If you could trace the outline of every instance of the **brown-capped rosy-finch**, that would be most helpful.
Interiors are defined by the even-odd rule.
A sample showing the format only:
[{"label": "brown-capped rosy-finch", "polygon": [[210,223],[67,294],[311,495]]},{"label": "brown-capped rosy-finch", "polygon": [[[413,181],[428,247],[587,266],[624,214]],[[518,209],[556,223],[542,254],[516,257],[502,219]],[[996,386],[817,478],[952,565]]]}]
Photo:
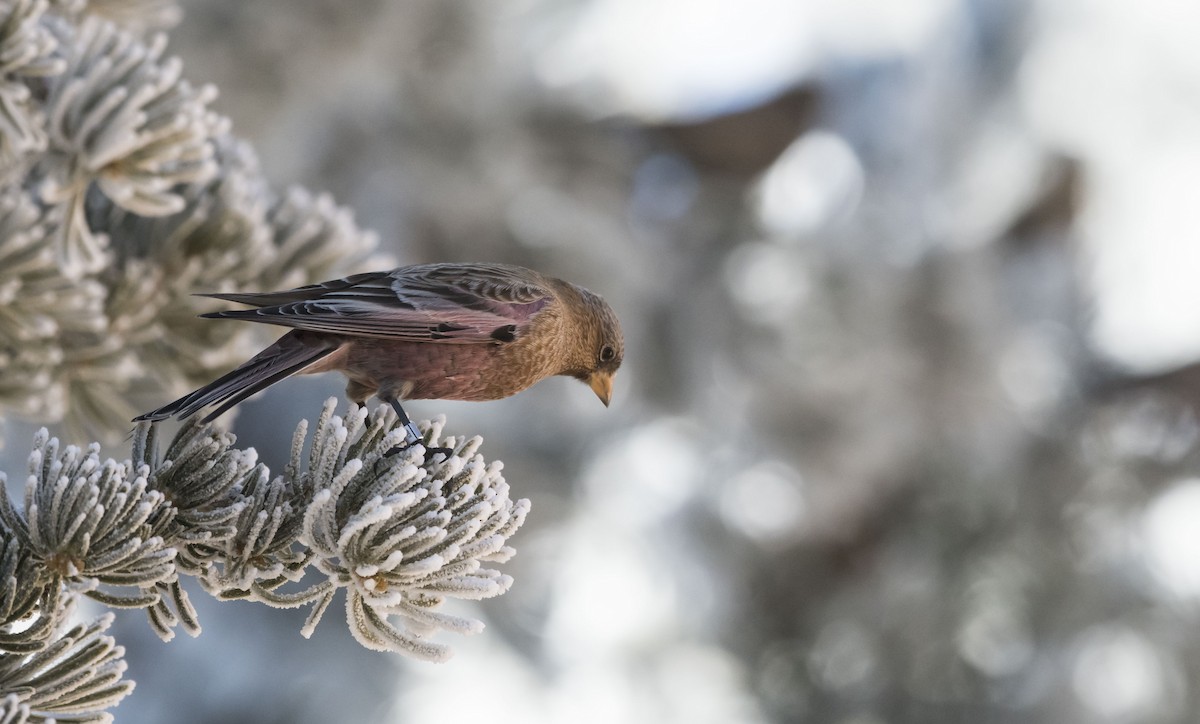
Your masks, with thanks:
[{"label": "brown-capped rosy-finch", "polygon": [[551,375],[568,375],[586,382],[606,406],[611,399],[613,378],[623,359],[623,335],[615,313],[602,298],[578,286],[525,268],[510,265],[437,263],[402,267],[390,271],[366,273],[280,292],[208,294],[202,295],[250,305],[256,309],[209,313],[203,317],[241,319],[294,328],[274,343],[230,373],[169,404],[134,419],[159,420],[174,416],[184,419],[210,404],[221,403],[205,420],[209,421],[253,394],[290,375],[340,370],[348,377],[347,397],[360,404],[373,394],[392,406],[407,429],[407,446],[420,438],[400,403],[410,399],[494,400],[512,395]]}]

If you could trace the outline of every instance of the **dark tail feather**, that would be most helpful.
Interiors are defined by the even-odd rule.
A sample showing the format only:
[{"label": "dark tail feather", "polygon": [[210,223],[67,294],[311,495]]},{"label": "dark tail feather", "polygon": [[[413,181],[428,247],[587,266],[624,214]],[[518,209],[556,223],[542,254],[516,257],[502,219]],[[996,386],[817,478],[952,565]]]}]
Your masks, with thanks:
[{"label": "dark tail feather", "polygon": [[134,418],[135,422],[145,420],[154,421],[176,416],[180,419],[186,418],[208,405],[221,402],[221,406],[205,418],[203,422],[209,422],[233,406],[274,383],[299,371],[336,350],[338,345],[334,341],[318,346],[298,340],[296,332],[291,332],[234,370],[212,382],[162,407]]}]

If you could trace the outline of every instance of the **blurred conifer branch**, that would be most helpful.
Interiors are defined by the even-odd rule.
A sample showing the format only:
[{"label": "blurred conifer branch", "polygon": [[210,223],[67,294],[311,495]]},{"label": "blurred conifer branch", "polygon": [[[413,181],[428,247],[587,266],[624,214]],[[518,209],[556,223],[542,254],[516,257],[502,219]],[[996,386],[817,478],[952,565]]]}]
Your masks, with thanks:
[{"label": "blurred conifer branch", "polygon": [[197,616],[180,584],[180,574],[194,577],[204,590],[221,599],[249,599],[275,607],[313,606],[301,633],[310,635],[339,589],[346,589],[346,614],[351,633],[366,647],[438,662],[450,657],[450,647],[430,640],[439,630],[470,634],[482,630],[482,622],[438,611],[447,598],[480,599],[504,594],[513,581],[490,566],[507,561],[515,553],[506,541],[520,527],[530,506],[527,500],[512,501],[498,462],[487,464],[478,452],[482,440],[442,436],[443,419],[424,425],[425,447],[447,447],[453,453],[429,459],[421,446],[390,454],[405,438],[390,407],[382,406],[372,413],[352,404],[344,417],[334,414],[336,400],[330,399],[310,436],[306,420],[296,428],[290,463],[274,477],[251,449],[236,448],[234,436],[210,425],[188,422],[162,451],[155,423],[140,423],[134,432],[129,460],[101,459],[99,445],[63,447],[43,429],[35,436],[22,505],[0,499],[0,721],[33,721],[62,712],[96,718],[133,688],[123,679],[122,650],[102,633],[110,619],[64,631],[75,597],[86,596],[113,608],[145,608],[154,633],[168,641],[179,627],[194,637],[201,632]]},{"label": "blurred conifer branch", "polygon": [[229,123],[211,110],[215,87],[194,87],[184,80],[178,59],[167,56],[164,29],[178,20],[178,7],[165,0],[0,0],[0,419],[14,413],[46,422],[65,421],[72,436],[113,440],[127,429],[126,421],[149,403],[183,393],[252,353],[254,331],[204,323],[192,292],[250,290],[295,286],[379,264],[364,259],[377,245],[373,235],[356,227],[351,214],[328,197],[296,189],[277,194],[265,183],[252,152],[229,133]]}]

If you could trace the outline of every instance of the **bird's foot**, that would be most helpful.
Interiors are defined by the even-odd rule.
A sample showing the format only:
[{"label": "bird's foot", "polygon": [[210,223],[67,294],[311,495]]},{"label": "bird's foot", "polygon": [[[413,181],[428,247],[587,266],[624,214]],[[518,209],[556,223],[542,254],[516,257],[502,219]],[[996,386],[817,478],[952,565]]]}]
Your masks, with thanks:
[{"label": "bird's foot", "polygon": [[445,458],[449,458],[453,452],[453,449],[442,447],[432,447],[426,446],[415,425],[408,421],[404,426],[406,433],[406,438],[404,442],[390,449],[384,453],[384,457],[390,457],[403,452],[419,444],[425,447],[427,458],[439,453],[443,454]]},{"label": "bird's foot", "polygon": [[425,447],[426,453],[427,458],[433,455],[441,453],[448,459],[453,453],[452,448],[440,447],[426,447],[422,441],[409,442],[405,442],[390,449],[384,453],[383,457],[390,457],[401,453],[417,445]]},{"label": "bird's foot", "polygon": [[451,448],[441,447],[426,447],[427,456],[431,456],[439,454],[442,454],[444,458],[448,460],[454,452]]}]

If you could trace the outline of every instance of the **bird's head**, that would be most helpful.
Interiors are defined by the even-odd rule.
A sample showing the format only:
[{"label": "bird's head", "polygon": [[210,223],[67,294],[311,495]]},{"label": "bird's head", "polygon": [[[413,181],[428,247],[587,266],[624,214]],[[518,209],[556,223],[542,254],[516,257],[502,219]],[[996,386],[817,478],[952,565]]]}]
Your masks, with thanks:
[{"label": "bird's head", "polygon": [[606,406],[610,404],[613,388],[613,379],[622,362],[624,353],[623,334],[619,321],[611,308],[601,297],[581,288],[577,288],[579,293],[578,306],[574,311],[578,332],[571,367],[567,373],[586,383]]}]

